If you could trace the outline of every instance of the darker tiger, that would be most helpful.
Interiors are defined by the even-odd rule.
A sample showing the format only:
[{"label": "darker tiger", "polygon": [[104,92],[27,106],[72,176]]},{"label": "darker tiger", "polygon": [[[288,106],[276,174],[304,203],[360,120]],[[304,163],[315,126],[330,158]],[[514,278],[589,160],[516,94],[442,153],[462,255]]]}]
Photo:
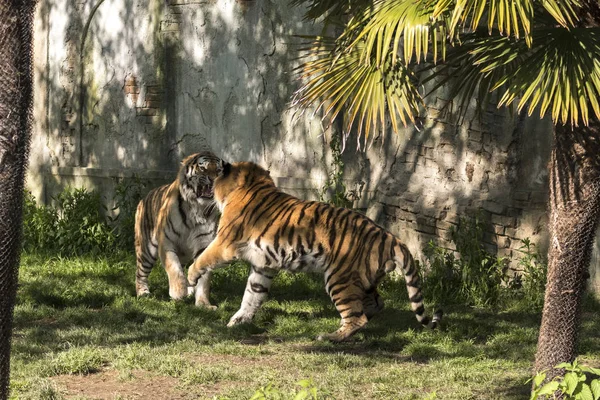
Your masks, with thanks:
[{"label": "darker tiger", "polygon": [[365,216],[354,211],[320,202],[304,201],[278,190],[268,172],[254,163],[225,164],[223,174],[215,180],[215,200],[222,213],[216,238],[194,262],[188,272],[188,282],[193,285],[211,269],[235,259],[241,259],[250,263],[252,268],[240,309],[230,320],[229,326],[250,321],[267,296],[273,278],[279,269],[294,271],[312,271],[324,273],[325,287],[341,316],[341,326],[335,333],[319,336],[334,341],[343,341],[363,327],[371,317],[383,308],[383,302],[377,291],[377,285],[386,274],[400,267],[406,282],[411,307],[420,323],[434,329],[442,317],[441,309],[431,319],[425,316],[419,276],[412,255],[400,240]]},{"label": "darker tiger", "polygon": [[[138,204],[135,221],[135,245],[137,265],[136,276],[136,292],[138,296],[149,294],[148,277],[158,256],[167,273],[169,282],[169,296],[174,299],[180,299],[191,293],[194,289],[188,287],[183,267],[198,256],[215,237],[219,217],[213,197],[213,182],[222,170],[224,161],[207,151],[191,155],[184,159],[174,182],[154,189]],[[209,302],[210,273],[199,280],[196,290],[196,304],[212,307]]]}]

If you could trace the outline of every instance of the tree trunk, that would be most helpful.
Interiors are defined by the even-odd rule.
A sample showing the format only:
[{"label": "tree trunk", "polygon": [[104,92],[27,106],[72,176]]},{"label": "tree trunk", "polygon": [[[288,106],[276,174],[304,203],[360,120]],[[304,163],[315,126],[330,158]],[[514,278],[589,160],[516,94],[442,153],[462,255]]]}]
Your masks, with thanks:
[{"label": "tree trunk", "polygon": [[10,361],[10,344],[12,329],[12,320],[17,284],[19,256],[21,248],[22,210],[24,178],[28,152],[31,126],[32,84],[32,36],[33,16],[35,0],[0,0],[0,399],[6,399],[9,393]]},{"label": "tree trunk", "polygon": [[581,301],[585,289],[592,247],[600,214],[600,122],[595,120],[587,127],[556,126],[555,131],[554,144],[549,167],[550,171],[549,229],[550,237],[548,274],[543,312],[537,351],[535,368],[536,372],[548,370],[548,379],[563,373],[553,367],[562,362],[572,362],[576,356],[576,348],[580,323]]}]

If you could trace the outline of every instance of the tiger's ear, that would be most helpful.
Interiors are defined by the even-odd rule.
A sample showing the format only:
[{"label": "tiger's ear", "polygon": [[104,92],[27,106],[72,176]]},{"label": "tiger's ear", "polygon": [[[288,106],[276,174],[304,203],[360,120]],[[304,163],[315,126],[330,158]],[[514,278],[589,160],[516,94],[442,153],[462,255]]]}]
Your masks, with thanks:
[{"label": "tiger's ear", "polygon": [[224,162],[223,165],[222,176],[226,176],[230,174],[231,172],[232,165],[230,163],[226,162]]}]

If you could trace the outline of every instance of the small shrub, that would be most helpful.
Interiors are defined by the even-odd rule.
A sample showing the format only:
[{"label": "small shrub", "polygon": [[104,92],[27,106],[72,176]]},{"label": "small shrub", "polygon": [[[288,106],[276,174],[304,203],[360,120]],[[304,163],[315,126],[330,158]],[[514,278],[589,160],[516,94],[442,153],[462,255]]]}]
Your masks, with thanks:
[{"label": "small shrub", "polygon": [[484,225],[480,218],[461,218],[457,228],[451,230],[451,238],[456,247],[457,257],[453,252],[435,245],[432,241],[423,249],[429,269],[423,280],[424,291],[435,304],[446,304],[457,303],[478,306],[495,306],[499,300],[502,283],[508,280],[506,259],[496,257],[486,251],[482,245],[483,239]]},{"label": "small shrub", "polygon": [[563,363],[556,366],[557,369],[564,369],[568,372],[563,376],[555,377],[554,379],[544,384],[546,377],[546,372],[539,372],[533,379],[533,386],[530,399],[533,400],[540,398],[557,398],[555,394],[560,393],[560,398],[566,400],[596,400],[600,399],[600,369],[579,365],[576,359],[573,363]]},{"label": "small shrub", "polygon": [[134,237],[135,215],[138,203],[143,198],[146,193],[149,182],[135,175],[130,179],[118,181],[115,187],[115,193],[114,200],[115,206],[112,211],[118,210],[117,216],[109,220],[111,224],[115,229],[115,233],[117,238],[118,246],[123,249],[130,250],[134,248]]},{"label": "small shrub", "polygon": [[99,194],[94,191],[88,191],[84,188],[67,188],[56,197],[59,217],[57,227],[58,246],[61,253],[67,255],[102,252],[114,248],[116,239],[113,229],[109,225],[105,216],[106,207],[102,202]]},{"label": "small shrub", "polygon": [[352,200],[349,197],[350,193],[349,193],[343,180],[345,165],[342,158],[342,139],[339,135],[333,134],[330,144],[331,153],[333,158],[331,167],[326,180],[318,195],[320,201],[326,201],[335,206],[342,207],[351,208],[352,204]]},{"label": "small shrub", "polygon": [[524,254],[518,261],[519,270],[514,280],[517,287],[520,291],[527,305],[535,309],[539,310],[543,307],[546,281],[547,275],[547,262],[544,256],[538,252],[535,245],[527,238],[521,241],[523,245],[520,249]]},{"label": "small shrub", "polygon": [[30,192],[25,192],[23,220],[23,241],[25,250],[46,251],[55,251],[62,255],[68,256],[103,252],[114,248],[116,240],[114,229],[110,226],[104,214],[106,207],[103,203],[98,193],[81,188],[80,189],[66,188],[56,198],[56,206],[37,205],[34,198]]},{"label": "small shrub", "polygon": [[55,209],[42,205],[38,206],[32,193],[26,190],[24,194],[23,215],[23,249],[30,250],[49,249],[54,247],[56,243],[56,231],[58,215]]}]

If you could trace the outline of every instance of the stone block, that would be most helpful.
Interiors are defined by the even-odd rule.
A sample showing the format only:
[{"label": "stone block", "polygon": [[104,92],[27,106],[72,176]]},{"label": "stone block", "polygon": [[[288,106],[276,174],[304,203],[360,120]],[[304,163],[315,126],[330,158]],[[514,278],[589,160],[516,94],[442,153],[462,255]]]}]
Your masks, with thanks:
[{"label": "stone block", "polygon": [[498,235],[504,235],[505,233],[505,228],[503,225],[499,225],[493,224],[493,228],[495,233]]},{"label": "stone block", "polygon": [[495,214],[491,216],[491,222],[494,224],[498,225],[502,225],[506,227],[516,228],[517,223],[517,219],[516,218],[499,215]]},{"label": "stone block", "polygon": [[139,116],[153,116],[158,114],[158,110],[154,108],[138,108],[136,109],[138,117]]}]

